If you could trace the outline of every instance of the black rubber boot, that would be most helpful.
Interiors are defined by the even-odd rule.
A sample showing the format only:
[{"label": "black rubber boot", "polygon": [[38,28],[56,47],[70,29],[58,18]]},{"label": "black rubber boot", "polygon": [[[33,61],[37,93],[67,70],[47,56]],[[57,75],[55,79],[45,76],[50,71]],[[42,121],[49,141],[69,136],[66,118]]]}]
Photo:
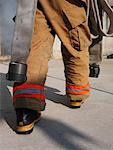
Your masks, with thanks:
[{"label": "black rubber boot", "polygon": [[16,110],[17,122],[17,126],[16,133],[21,134],[29,134],[33,131],[34,125],[34,124],[40,120],[41,115],[42,114],[34,110],[23,108],[19,108],[17,109]]}]

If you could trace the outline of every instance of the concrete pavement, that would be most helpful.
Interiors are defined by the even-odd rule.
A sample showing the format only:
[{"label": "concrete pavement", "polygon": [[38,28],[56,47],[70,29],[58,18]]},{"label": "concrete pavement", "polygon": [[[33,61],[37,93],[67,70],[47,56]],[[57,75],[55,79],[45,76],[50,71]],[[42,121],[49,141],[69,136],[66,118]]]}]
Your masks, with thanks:
[{"label": "concrete pavement", "polygon": [[49,66],[49,70],[46,85],[47,106],[45,111],[42,114],[42,120],[36,125],[32,134],[30,135],[17,135],[13,130],[15,127],[15,113],[11,101],[12,83],[5,80],[5,74],[7,71],[8,62],[0,63],[0,122],[0,150],[113,150],[113,66],[113,60],[104,60],[101,66],[101,73],[99,79],[90,79],[91,83],[91,96],[85,104],[79,109],[74,110],[69,108],[64,105],[66,105],[65,88],[65,83],[63,71],[63,64],[61,60],[51,60]]}]

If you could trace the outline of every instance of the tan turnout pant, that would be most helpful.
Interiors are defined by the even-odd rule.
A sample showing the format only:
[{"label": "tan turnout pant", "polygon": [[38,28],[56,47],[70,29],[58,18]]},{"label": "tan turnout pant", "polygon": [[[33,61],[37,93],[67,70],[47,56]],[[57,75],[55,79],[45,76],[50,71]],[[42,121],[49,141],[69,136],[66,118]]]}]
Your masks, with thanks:
[{"label": "tan turnout pant", "polygon": [[89,73],[89,57],[88,48],[91,43],[91,39],[89,30],[86,21],[85,3],[79,0],[39,0],[35,18],[34,30],[32,40],[32,45],[30,53],[27,62],[28,67],[27,74],[27,79],[26,83],[19,85],[15,83],[14,88],[13,94],[14,92],[13,100],[15,108],[28,108],[36,110],[43,110],[45,105],[45,97],[43,93],[44,89],[44,85],[48,69],[48,62],[51,56],[52,50],[55,34],[57,34],[60,39],[62,44],[61,49],[64,64],[65,68],[66,86],[66,93],[70,99],[75,100],[79,99],[83,100],[89,96],[89,83],[88,79]]}]

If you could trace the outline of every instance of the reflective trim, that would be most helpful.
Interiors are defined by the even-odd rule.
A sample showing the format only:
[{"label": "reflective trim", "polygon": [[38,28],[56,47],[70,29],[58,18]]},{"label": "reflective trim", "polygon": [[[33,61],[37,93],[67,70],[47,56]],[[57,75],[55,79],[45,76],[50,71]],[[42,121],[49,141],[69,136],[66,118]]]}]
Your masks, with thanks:
[{"label": "reflective trim", "polygon": [[24,84],[17,86],[13,87],[13,92],[14,92],[18,90],[27,89],[33,89],[44,90],[44,86],[33,84]]},{"label": "reflective trim", "polygon": [[17,86],[13,88],[13,102],[16,102],[17,99],[21,100],[23,98],[33,99],[45,101],[44,88],[44,86],[32,84],[23,84],[18,86]]},{"label": "reflective trim", "polygon": [[83,86],[73,85],[67,85],[66,87],[66,91],[68,94],[75,95],[89,95],[90,90],[89,85],[89,83]]},{"label": "reflective trim", "polygon": [[35,89],[25,89],[21,90],[18,90],[13,93],[14,95],[23,94],[44,94],[44,91]]},{"label": "reflective trim", "polygon": [[90,89],[88,88],[83,89],[79,90],[75,89],[77,90],[69,88],[66,88],[67,91],[74,92],[81,92],[86,91],[90,91]]},{"label": "reflective trim", "polygon": [[90,84],[89,86],[89,83],[83,86],[75,85],[66,85],[67,88],[78,90],[80,89],[89,88]]}]

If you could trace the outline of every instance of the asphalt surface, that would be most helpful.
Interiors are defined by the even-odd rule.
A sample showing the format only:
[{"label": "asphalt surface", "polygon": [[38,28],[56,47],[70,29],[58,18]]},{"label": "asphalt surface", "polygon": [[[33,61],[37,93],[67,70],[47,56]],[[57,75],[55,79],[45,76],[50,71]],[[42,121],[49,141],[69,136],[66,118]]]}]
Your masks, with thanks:
[{"label": "asphalt surface", "polygon": [[87,102],[83,104],[80,109],[71,109],[67,107],[67,99],[65,95],[65,80],[63,70],[63,64],[61,60],[52,60],[49,64],[49,70],[47,79],[46,84],[46,91],[45,91],[47,99],[46,101],[47,103],[46,110],[42,113],[42,117],[41,122],[37,123],[32,134],[28,135],[18,135],[13,131],[15,128],[15,113],[12,104],[11,96],[12,94],[12,83],[5,80],[5,73],[7,72],[8,64],[7,62],[0,63],[0,150],[113,150],[113,66],[113,60],[103,60],[101,67],[101,72],[99,78],[97,79],[94,78],[90,79],[91,87],[91,95]]}]

